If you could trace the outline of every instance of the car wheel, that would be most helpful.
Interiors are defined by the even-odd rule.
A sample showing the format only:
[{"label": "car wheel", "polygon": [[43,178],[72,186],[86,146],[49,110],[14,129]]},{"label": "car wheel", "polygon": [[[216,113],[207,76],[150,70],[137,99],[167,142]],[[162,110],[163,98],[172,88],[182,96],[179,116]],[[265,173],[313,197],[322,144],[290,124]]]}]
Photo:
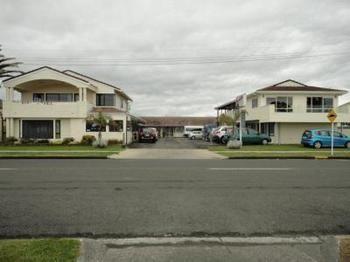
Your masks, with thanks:
[{"label": "car wheel", "polygon": [[316,141],[314,144],[314,148],[319,149],[322,147],[322,143],[320,141]]},{"label": "car wheel", "polygon": [[268,140],[267,139],[263,139],[262,142],[263,145],[267,145],[268,144]]},{"label": "car wheel", "polygon": [[345,143],[345,148],[346,148],[350,149],[350,141],[349,141]]},{"label": "car wheel", "polygon": [[226,144],[228,142],[225,136],[224,135],[221,139],[221,143],[224,144]]}]

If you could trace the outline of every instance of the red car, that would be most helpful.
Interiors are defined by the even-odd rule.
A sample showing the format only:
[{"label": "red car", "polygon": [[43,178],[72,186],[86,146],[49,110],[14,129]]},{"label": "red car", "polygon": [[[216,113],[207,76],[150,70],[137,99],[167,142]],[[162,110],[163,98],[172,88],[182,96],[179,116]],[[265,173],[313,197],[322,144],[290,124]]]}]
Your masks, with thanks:
[{"label": "red car", "polygon": [[139,131],[139,142],[143,142],[148,141],[155,143],[158,139],[158,136],[156,128],[150,128],[146,127],[148,128],[140,128]]}]

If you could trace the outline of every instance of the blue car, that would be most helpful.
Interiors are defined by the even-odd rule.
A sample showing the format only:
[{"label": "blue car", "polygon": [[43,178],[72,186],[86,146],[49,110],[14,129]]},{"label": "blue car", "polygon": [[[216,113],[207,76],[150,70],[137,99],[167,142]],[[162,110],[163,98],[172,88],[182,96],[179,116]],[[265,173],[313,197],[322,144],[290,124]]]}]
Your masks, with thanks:
[{"label": "blue car", "polygon": [[[324,147],[331,147],[331,131],[326,129],[311,129],[304,131],[301,142],[304,146],[308,146],[313,147],[317,149]],[[341,147],[350,148],[350,138],[347,136],[339,132],[335,131],[334,132],[334,141],[333,143],[334,147]]]}]

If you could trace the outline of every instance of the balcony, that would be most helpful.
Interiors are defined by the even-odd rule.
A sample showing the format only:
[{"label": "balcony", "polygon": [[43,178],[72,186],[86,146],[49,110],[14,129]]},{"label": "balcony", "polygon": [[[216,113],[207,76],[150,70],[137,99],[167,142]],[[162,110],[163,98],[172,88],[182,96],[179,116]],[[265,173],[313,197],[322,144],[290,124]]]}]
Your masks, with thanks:
[{"label": "balcony", "polygon": [[15,118],[86,118],[89,111],[92,109],[92,105],[85,101],[71,102],[61,102],[41,103],[39,102],[25,103],[14,101],[3,101],[3,113],[4,117]]}]

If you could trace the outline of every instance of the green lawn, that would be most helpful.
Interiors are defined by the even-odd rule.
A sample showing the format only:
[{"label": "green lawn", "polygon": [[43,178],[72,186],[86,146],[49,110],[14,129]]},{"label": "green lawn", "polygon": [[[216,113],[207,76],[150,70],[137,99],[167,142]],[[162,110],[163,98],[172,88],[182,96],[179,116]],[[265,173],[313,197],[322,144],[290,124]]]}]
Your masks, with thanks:
[{"label": "green lawn", "polygon": [[[225,146],[221,145],[209,147],[209,150],[213,151],[219,154],[226,156],[230,158],[251,157],[269,157],[273,158],[280,157],[322,157],[330,157],[330,148],[315,149],[309,147],[305,147],[301,145],[246,145],[241,149],[229,149]],[[334,157],[343,157],[350,158],[350,150],[345,148],[335,148]]]},{"label": "green lawn", "polygon": [[39,157],[70,157],[74,158],[85,157],[105,157],[112,154],[117,154],[124,149],[119,145],[112,145],[105,148],[95,148],[91,146],[75,145],[24,145],[6,146],[0,145],[0,158],[4,158],[13,157],[13,158],[20,157]]},{"label": "green lawn", "polygon": [[0,240],[0,261],[9,262],[56,262],[60,261],[65,262],[76,261],[79,255],[80,242],[78,240],[68,239],[35,239],[31,240]]}]

